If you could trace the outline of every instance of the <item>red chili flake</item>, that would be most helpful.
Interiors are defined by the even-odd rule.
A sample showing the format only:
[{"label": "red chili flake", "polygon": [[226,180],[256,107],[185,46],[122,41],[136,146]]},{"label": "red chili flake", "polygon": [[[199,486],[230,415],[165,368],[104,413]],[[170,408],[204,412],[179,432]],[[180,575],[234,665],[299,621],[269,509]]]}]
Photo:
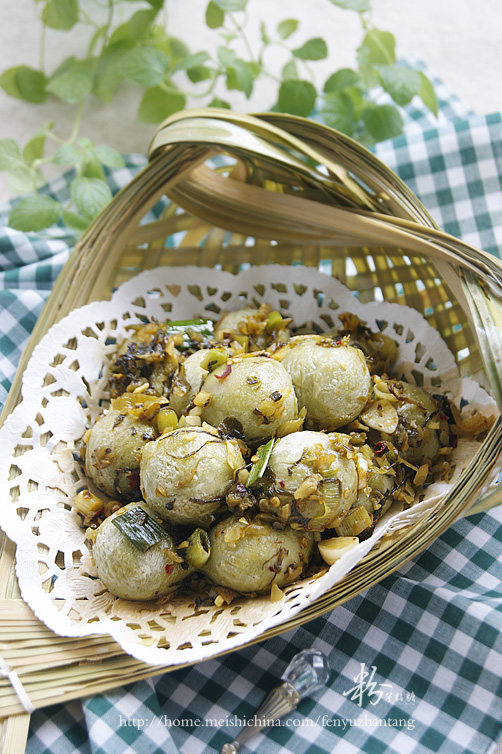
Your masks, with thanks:
[{"label": "red chili flake", "polygon": [[274,570],[273,566],[269,566],[269,571],[274,572]]},{"label": "red chili flake", "polygon": [[232,369],[230,364],[227,363],[227,364],[224,371],[221,375],[214,374],[217,379],[223,379],[227,377],[231,374]]},{"label": "red chili flake", "polygon": [[379,456],[386,452],[387,448],[386,442],[380,441],[379,442],[375,443],[373,450],[374,450],[375,455]]},{"label": "red chili flake", "polygon": [[127,475],[129,479],[127,479],[129,487],[132,492],[139,492],[140,484],[140,477],[139,472],[131,472]]},{"label": "red chili flake", "polygon": [[458,444],[458,436],[455,434],[451,433],[450,435],[449,442],[449,446],[453,448],[456,448]]},{"label": "red chili flake", "polygon": [[279,484],[281,488],[285,488],[285,483],[282,479],[281,481],[280,479]]},{"label": "red chili flake", "polygon": [[166,564],[165,566],[165,570],[166,574],[171,574],[174,568],[175,567],[171,564]]}]

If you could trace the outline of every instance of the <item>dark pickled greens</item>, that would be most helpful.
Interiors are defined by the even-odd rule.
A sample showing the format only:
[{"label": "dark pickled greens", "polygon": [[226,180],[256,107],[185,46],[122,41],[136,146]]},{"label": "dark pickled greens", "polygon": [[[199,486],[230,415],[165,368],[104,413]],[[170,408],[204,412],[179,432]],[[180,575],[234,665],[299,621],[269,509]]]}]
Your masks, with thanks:
[{"label": "dark pickled greens", "polygon": [[132,545],[142,552],[146,552],[149,548],[170,536],[168,531],[162,526],[139,505],[130,510],[112,519],[112,523],[117,527],[122,534],[128,538]]}]

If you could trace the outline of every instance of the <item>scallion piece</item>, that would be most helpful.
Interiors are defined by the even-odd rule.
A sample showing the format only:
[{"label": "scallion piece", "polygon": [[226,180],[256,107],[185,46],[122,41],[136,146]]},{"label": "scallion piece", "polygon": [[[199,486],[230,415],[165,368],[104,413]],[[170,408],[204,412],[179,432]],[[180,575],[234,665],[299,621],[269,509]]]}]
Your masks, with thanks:
[{"label": "scallion piece", "polygon": [[263,476],[266,468],[274,445],[275,440],[273,437],[269,442],[259,448],[257,453],[258,459],[253,465],[250,470],[249,476],[246,482],[246,486],[249,487],[253,485],[257,480]]},{"label": "scallion piece", "polygon": [[151,516],[139,505],[113,518],[112,522],[131,543],[139,550],[144,552],[157,543],[169,537],[169,533]]},{"label": "scallion piece", "polygon": [[179,332],[183,333],[183,343],[177,347],[182,351],[194,347],[205,347],[214,335],[214,323],[208,319],[198,318],[200,319],[165,321],[164,328],[168,336],[172,335]]}]

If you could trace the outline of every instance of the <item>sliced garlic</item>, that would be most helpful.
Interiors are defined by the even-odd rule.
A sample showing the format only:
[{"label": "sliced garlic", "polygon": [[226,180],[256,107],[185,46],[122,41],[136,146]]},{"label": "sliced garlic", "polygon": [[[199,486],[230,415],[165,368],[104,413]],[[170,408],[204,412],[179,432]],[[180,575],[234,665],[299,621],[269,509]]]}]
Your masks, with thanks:
[{"label": "sliced garlic", "polygon": [[318,547],[321,556],[328,565],[331,565],[349,550],[359,543],[358,537],[343,536],[341,537],[335,537],[319,542]]},{"label": "sliced garlic", "polygon": [[397,428],[398,422],[398,415],[395,407],[388,400],[382,399],[381,400],[373,401],[368,404],[360,415],[360,419],[370,428],[390,434],[394,433]]}]

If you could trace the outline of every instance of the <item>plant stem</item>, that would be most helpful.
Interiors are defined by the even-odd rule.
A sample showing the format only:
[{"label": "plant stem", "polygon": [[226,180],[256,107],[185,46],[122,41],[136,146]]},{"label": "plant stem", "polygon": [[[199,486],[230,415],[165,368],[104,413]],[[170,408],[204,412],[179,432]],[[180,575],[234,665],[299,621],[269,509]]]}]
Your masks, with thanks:
[{"label": "plant stem", "polygon": [[253,50],[247,37],[242,26],[237,21],[232,13],[228,13],[228,16],[234,25],[237,32],[239,33],[248,53],[251,62],[255,63],[257,62],[254,56]]}]

